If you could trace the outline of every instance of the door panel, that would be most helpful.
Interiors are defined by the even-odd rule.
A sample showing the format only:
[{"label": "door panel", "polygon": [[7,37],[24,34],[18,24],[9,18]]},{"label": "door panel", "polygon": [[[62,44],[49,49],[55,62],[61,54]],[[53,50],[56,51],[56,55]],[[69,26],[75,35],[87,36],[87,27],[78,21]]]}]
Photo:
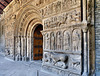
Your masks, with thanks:
[{"label": "door panel", "polygon": [[37,27],[35,31],[34,32],[34,43],[33,47],[34,45],[33,54],[33,58],[34,60],[38,60],[42,59],[43,55],[42,57],[43,53],[43,37],[40,31],[42,30],[42,27]]}]

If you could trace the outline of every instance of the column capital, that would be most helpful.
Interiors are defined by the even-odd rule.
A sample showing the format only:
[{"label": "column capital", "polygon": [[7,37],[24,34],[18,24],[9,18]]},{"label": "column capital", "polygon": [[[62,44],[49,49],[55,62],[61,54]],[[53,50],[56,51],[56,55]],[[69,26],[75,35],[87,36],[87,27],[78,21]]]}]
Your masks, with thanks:
[{"label": "column capital", "polygon": [[86,27],[82,29],[85,34],[88,30],[88,27]]}]

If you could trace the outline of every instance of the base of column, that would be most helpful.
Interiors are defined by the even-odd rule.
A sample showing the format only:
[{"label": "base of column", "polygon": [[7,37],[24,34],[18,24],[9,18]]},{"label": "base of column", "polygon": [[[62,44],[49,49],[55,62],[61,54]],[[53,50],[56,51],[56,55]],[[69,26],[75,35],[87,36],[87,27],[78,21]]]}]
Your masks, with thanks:
[{"label": "base of column", "polygon": [[88,76],[88,73],[85,72],[81,75],[84,76]]}]

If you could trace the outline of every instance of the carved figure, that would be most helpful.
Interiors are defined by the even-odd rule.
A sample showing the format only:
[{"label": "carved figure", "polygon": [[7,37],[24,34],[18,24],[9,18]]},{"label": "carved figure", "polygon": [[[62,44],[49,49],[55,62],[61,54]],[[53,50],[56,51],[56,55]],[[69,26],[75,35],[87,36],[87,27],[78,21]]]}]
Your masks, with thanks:
[{"label": "carved figure", "polygon": [[60,54],[52,53],[51,51],[50,55],[51,53],[51,57],[53,60],[53,64],[55,64],[59,61],[65,62],[67,58],[68,61],[68,56],[64,54]]},{"label": "carved figure", "polygon": [[58,32],[57,35],[57,50],[62,50],[62,39],[61,32]]},{"label": "carved figure", "polygon": [[43,62],[51,63],[51,57],[50,53],[47,52],[45,53],[44,54]]},{"label": "carved figure", "polygon": [[76,4],[76,0],[69,0],[71,1],[71,5],[72,5]]},{"label": "carved figure", "polygon": [[60,12],[58,11],[61,10],[61,2],[59,0],[56,4],[56,12]]},{"label": "carved figure", "polygon": [[77,55],[73,55],[73,57],[71,54],[71,63],[70,63],[72,68],[77,69],[75,70],[80,70],[81,68],[81,56]]},{"label": "carved figure", "polygon": [[54,50],[55,48],[55,40],[54,33],[51,33],[51,50]]},{"label": "carved figure", "polygon": [[80,44],[81,46],[80,39],[81,41],[81,37],[79,31],[79,30],[74,30],[73,33],[73,50],[75,51],[79,51],[81,47]]},{"label": "carved figure", "polygon": [[68,67],[68,63],[67,65],[68,61],[68,56],[65,54],[61,54],[50,52],[46,52],[48,53],[44,53],[44,61],[43,59],[44,63],[46,63],[52,65],[54,65],[55,67],[64,68],[62,69],[67,69]]},{"label": "carved figure", "polygon": [[67,31],[65,31],[64,36],[64,50],[70,50],[70,41],[71,37],[70,39],[70,33]]},{"label": "carved figure", "polygon": [[49,45],[50,45],[49,41],[50,39],[48,34],[46,34],[46,40],[45,47],[46,45],[45,49],[49,49]]}]

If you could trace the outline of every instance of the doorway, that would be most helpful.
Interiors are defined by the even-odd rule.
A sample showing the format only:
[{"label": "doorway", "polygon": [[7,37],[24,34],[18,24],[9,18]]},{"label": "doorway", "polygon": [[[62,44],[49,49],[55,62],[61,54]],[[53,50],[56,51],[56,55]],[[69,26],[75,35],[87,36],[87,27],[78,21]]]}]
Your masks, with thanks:
[{"label": "doorway", "polygon": [[37,26],[34,31],[33,36],[33,60],[41,60],[43,56],[43,37],[41,31],[43,30],[43,26],[40,24],[38,25]]}]

